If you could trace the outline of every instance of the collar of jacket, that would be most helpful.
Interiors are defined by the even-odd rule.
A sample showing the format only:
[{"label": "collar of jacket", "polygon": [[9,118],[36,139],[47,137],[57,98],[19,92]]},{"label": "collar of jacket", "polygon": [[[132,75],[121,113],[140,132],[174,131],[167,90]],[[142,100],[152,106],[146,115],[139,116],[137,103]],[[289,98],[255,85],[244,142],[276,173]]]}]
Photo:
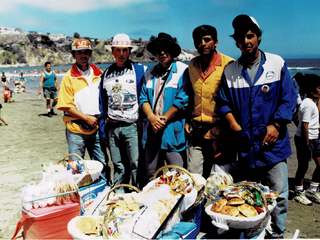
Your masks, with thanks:
[{"label": "collar of jacket", "polygon": [[[71,69],[71,77],[73,77],[77,78],[82,76],[77,67],[76,64],[74,64]],[[90,64],[90,66],[93,70],[94,77],[96,77],[102,75],[103,72],[95,65],[94,64]]]},{"label": "collar of jacket", "polygon": [[[169,75],[167,79],[170,79],[170,74],[172,73],[176,73],[177,71],[177,67],[175,59],[172,63],[172,65]],[[158,67],[159,64],[157,65],[153,68],[152,72],[151,72],[153,76],[156,76],[157,75],[157,71]]]}]

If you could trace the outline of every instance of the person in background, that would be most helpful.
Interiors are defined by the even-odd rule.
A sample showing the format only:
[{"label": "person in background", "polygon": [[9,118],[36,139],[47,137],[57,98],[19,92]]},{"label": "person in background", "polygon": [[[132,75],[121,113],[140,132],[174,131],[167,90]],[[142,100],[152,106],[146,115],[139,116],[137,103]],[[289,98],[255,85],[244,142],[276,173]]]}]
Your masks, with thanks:
[{"label": "person in background", "polygon": [[238,162],[240,166],[241,180],[260,182],[278,193],[277,204],[271,214],[271,225],[267,227],[267,238],[282,238],[285,231],[284,224],[287,216],[289,195],[287,165],[286,160],[291,154],[290,140],[286,125],[291,122],[297,99],[292,80],[284,60],[278,55],[263,52],[258,48],[261,42],[262,32],[256,20],[248,15],[239,15],[233,21],[234,34],[232,36],[241,52],[240,58],[226,67],[222,80],[219,96],[221,116],[226,118],[237,137],[240,148]]},{"label": "person in background", "polygon": [[217,95],[219,88],[223,71],[228,64],[235,60],[215,50],[218,44],[217,32],[214,27],[207,25],[202,25],[194,29],[193,34],[194,45],[200,55],[189,62],[188,70],[192,87],[190,92],[189,103],[190,114],[187,119],[185,127],[186,132],[190,135],[190,141],[187,149],[189,157],[188,162],[188,170],[192,173],[197,173],[201,175],[205,178],[209,177],[214,160],[214,156],[220,152],[219,149],[225,130],[219,116],[217,101]]},{"label": "person in background", "polygon": [[6,125],[8,125],[8,123],[6,123],[6,121],[1,117],[1,113],[2,105],[0,102],[0,120]]},{"label": "person in background", "polygon": [[3,90],[4,90],[7,84],[7,79],[5,75],[5,73],[6,72],[2,71],[2,75],[1,78]]},{"label": "person in background", "polygon": [[[71,51],[72,55],[76,62],[66,74],[63,78],[60,87],[58,99],[57,109],[65,112],[64,113],[63,120],[66,126],[66,136],[69,154],[76,154],[83,158],[87,149],[91,159],[100,161],[104,167],[102,173],[109,181],[110,177],[110,171],[108,165],[108,158],[106,152],[106,147],[103,140],[102,142],[98,130],[98,118],[100,117],[99,102],[99,90],[100,78],[102,71],[95,65],[89,63],[92,53],[91,43],[86,39],[76,39],[72,44]],[[77,160],[79,159],[74,156],[70,156],[70,159]]]},{"label": "person in background", "polygon": [[[306,94],[304,99],[300,105],[298,114],[299,118],[299,124],[294,139],[297,151],[298,167],[295,177],[295,195],[293,199],[298,202],[305,205],[312,205],[312,202],[320,203],[320,194],[317,190],[320,180],[320,151],[319,128],[319,110],[316,103],[320,96],[320,77],[314,74],[305,74],[304,81],[299,82],[302,84]],[[308,190],[306,192],[303,190],[304,176],[308,169],[309,162],[312,158],[315,161],[316,165]]]},{"label": "person in background", "polygon": [[3,102],[5,103],[9,103],[14,102],[14,99],[12,97],[12,92],[8,87],[5,87],[4,91],[3,89]]},{"label": "person in background", "polygon": [[[106,49],[111,50],[116,62],[106,69],[101,78],[100,89],[100,109],[102,117],[99,121],[99,125],[102,138],[108,141],[111,159],[114,165],[114,185],[124,184],[129,184],[131,175],[132,185],[138,186],[138,171],[139,149],[138,127],[142,124],[138,124],[139,120],[139,98],[141,82],[141,78],[146,71],[147,67],[138,63],[134,62],[129,59],[131,52],[136,50],[138,46],[132,46],[129,36],[125,34],[118,34],[113,37],[112,45],[108,45]],[[124,188],[120,188],[115,191],[120,194],[124,192]]]},{"label": "person in background", "polygon": [[[300,93],[300,89],[299,82],[301,85],[301,82],[304,78],[303,74],[300,72],[299,72],[295,74],[295,75],[292,79],[297,96],[297,102],[294,114],[292,120],[297,127],[298,127],[299,123],[298,115],[299,109],[300,103],[301,105],[302,99]],[[305,97],[303,96],[302,96],[303,98]]]},{"label": "person in background", "polygon": [[[40,77],[39,90],[38,88],[39,97],[41,94],[41,88],[43,88],[43,95],[46,100],[46,104],[48,115],[48,117],[52,117],[53,115],[57,115],[54,111],[54,107],[55,107],[58,101],[58,97],[59,85],[57,78],[53,70],[51,70],[51,63],[47,61],[44,65],[46,70],[42,72]],[[50,106],[51,102],[51,98],[53,101],[51,107]]]},{"label": "person in background", "polygon": [[25,77],[24,77],[22,72],[21,71],[21,75],[19,79],[19,84],[20,82],[21,87],[24,86],[27,81]]},{"label": "person in background", "polygon": [[186,111],[189,93],[188,88],[188,71],[186,71],[187,65],[183,63],[173,60],[180,54],[181,50],[176,39],[165,33],[159,33],[157,38],[152,36],[147,46],[148,51],[157,57],[159,63],[153,67],[144,75],[143,80],[142,88],[140,96],[140,105],[147,117],[143,121],[143,136],[142,141],[145,152],[146,170],[148,182],[152,179],[157,169],[163,165],[163,158],[167,163],[184,167],[186,162],[186,153],[185,151],[187,144],[184,128],[186,120]]}]

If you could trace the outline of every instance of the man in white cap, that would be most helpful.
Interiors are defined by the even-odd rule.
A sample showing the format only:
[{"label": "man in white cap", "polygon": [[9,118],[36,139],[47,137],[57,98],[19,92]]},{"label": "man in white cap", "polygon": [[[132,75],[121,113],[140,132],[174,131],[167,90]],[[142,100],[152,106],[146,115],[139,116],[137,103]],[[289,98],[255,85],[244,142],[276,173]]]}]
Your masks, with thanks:
[{"label": "man in white cap", "polygon": [[259,182],[278,192],[277,204],[271,214],[272,225],[268,227],[268,238],[282,238],[285,231],[284,223],[286,219],[288,207],[288,180],[286,160],[291,154],[290,140],[286,125],[291,122],[296,103],[296,95],[290,75],[285,62],[279,55],[262,52],[259,48],[262,32],[255,19],[246,15],[239,15],[233,21],[234,34],[232,36],[241,52],[241,57],[236,61],[232,63],[225,68],[219,93],[221,105],[220,109],[221,115],[227,119],[237,138],[240,147],[239,156],[240,172],[242,176],[240,180],[245,180]]},{"label": "man in white cap", "polygon": [[[131,61],[129,58],[131,51],[135,51],[138,47],[132,45],[129,36],[125,34],[118,34],[113,38],[112,45],[107,45],[107,49],[111,50],[116,62],[106,69],[102,76],[100,86],[100,108],[102,116],[99,122],[101,134],[102,138],[107,139],[110,151],[111,159],[114,165],[114,186],[125,183],[129,183],[131,175],[132,181],[132,185],[137,186],[138,184],[137,178],[139,154],[138,124],[140,116],[139,111],[139,99],[141,78],[147,70],[147,67],[138,63]],[[123,188],[118,188],[116,192],[123,192]]]},{"label": "man in white cap", "polygon": [[[99,104],[99,90],[100,76],[102,72],[97,66],[89,63],[90,57],[91,59],[92,49],[90,43],[87,39],[76,39],[72,44],[72,55],[76,62],[63,78],[60,87],[57,109],[65,112],[64,113],[63,120],[66,126],[66,137],[70,154],[76,154],[83,158],[85,154],[85,150],[87,150],[92,160],[99,160],[104,166],[103,174],[109,181],[110,177],[110,172],[108,166],[108,156],[107,158],[105,143],[100,139],[98,128],[98,119],[100,115]],[[71,156],[70,159],[79,160],[77,157]]]}]

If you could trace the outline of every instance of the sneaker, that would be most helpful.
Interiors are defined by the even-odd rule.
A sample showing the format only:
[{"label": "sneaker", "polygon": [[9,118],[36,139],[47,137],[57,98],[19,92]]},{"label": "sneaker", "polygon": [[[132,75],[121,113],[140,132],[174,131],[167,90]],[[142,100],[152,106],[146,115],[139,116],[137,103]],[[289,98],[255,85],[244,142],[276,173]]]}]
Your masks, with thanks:
[{"label": "sneaker", "polygon": [[52,115],[57,115],[56,112],[55,114],[53,110],[51,110],[50,113]]},{"label": "sneaker", "polygon": [[311,205],[313,204],[312,201],[311,201],[306,197],[305,192],[306,191],[299,191],[295,192],[295,197],[292,199],[304,205]]},{"label": "sneaker", "polygon": [[51,111],[50,113],[49,111],[47,116],[49,117],[52,117]]},{"label": "sneaker", "polygon": [[307,189],[306,195],[311,201],[316,203],[320,204],[320,192],[315,192],[308,190]]}]

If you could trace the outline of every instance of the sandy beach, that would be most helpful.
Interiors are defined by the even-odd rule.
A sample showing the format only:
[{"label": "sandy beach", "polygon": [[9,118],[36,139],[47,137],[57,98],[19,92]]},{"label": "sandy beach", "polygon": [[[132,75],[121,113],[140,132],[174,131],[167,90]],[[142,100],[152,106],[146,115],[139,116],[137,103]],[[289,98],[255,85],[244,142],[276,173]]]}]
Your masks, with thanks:
[{"label": "sandy beach", "polygon": [[[58,115],[50,118],[42,114],[46,114],[45,100],[38,97],[36,93],[27,93],[23,94],[14,94],[15,102],[8,104],[2,102],[1,116],[9,124],[6,127],[1,121],[0,130],[0,144],[1,148],[0,163],[0,224],[0,239],[8,239],[12,237],[17,223],[21,216],[21,190],[23,186],[31,183],[40,181],[42,177],[41,163],[49,164],[50,162],[54,163],[61,159],[68,153],[65,135],[65,128],[62,119],[62,112],[56,111]],[[289,211],[286,223],[287,231],[284,236],[286,238],[292,238],[297,228],[300,230],[299,238],[320,238],[320,204],[314,204],[311,206],[304,206],[291,200],[289,202]],[[293,138],[296,128],[292,123],[289,127],[293,154],[288,160],[288,168],[290,189],[293,189],[293,180],[297,166],[297,162]],[[306,178],[306,182],[311,179],[311,175],[315,167],[315,163],[311,162]]]}]

